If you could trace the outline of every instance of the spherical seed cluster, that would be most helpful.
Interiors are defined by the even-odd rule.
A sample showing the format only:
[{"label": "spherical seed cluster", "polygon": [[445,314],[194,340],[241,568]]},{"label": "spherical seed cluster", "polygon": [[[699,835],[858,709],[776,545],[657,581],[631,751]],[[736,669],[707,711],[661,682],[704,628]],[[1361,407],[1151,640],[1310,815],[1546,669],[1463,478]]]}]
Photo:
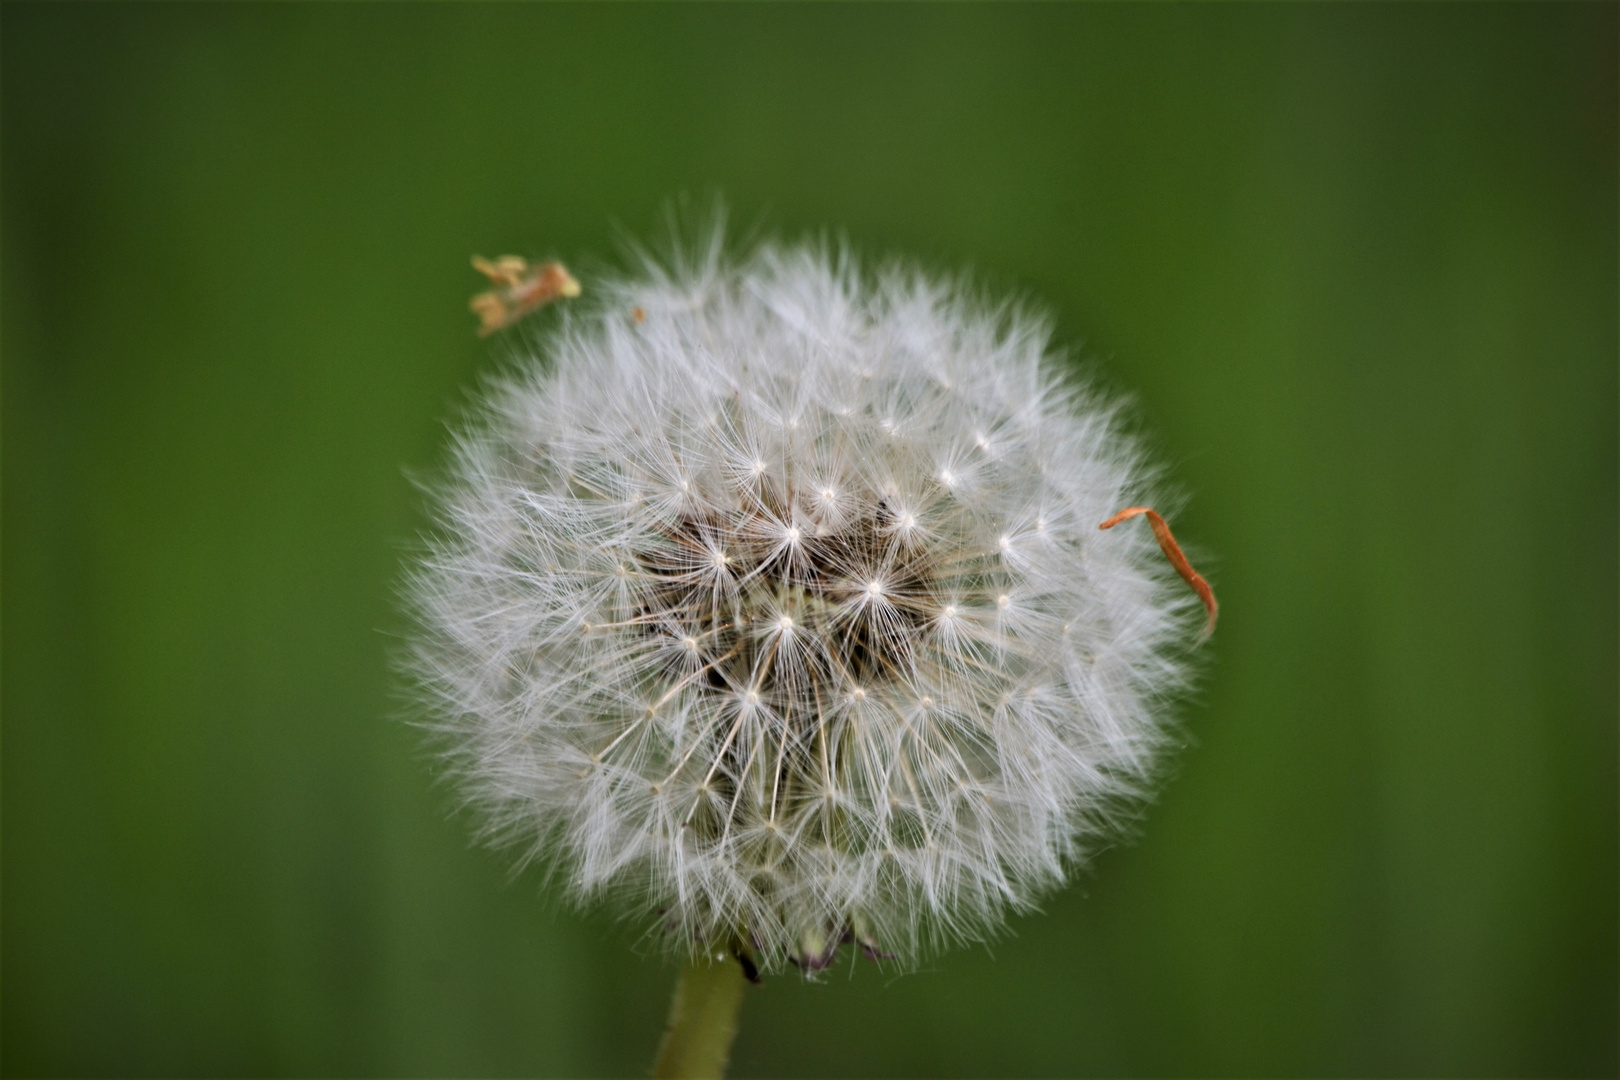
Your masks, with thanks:
[{"label": "spherical seed cluster", "polygon": [[842,941],[911,960],[929,942],[982,935],[1050,884],[1140,796],[1163,738],[1162,700],[1180,684],[1191,600],[1174,582],[1146,530],[1097,531],[1100,521],[1143,496],[1144,470],[1109,408],[1055,370],[1044,324],[1010,308],[986,310],[956,288],[900,268],[874,276],[820,249],[767,246],[736,264],[713,253],[687,268],[594,287],[599,306],[570,314],[532,366],[494,388],[459,444],[440,504],[442,529],[410,585],[420,628],[412,659],[466,795],[482,811],[488,835],[547,860],[581,898],[613,890],[658,913],[660,934],[676,948],[733,948],[767,969],[788,958],[810,971],[826,965]]}]

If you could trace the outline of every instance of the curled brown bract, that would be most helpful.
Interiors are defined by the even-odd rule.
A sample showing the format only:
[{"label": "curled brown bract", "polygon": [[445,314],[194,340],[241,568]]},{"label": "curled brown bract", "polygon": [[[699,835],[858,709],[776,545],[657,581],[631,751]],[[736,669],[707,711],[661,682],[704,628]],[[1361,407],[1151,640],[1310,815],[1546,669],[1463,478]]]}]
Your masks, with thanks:
[{"label": "curled brown bract", "polygon": [[1197,594],[1205,607],[1207,615],[1206,624],[1198,639],[1202,642],[1214,632],[1218,613],[1218,605],[1212,589],[1207,580],[1193,569],[1162,516],[1149,507],[1131,507],[1117,513],[1099,525],[1098,529],[1107,530],[1122,522],[1141,515],[1146,515],[1161,549],[1178,573]]},{"label": "curled brown bract", "polygon": [[491,261],[475,255],[471,260],[472,266],[490,280],[497,288],[474,295],[468,306],[480,319],[479,336],[484,337],[512,325],[530,313],[560,298],[572,298],[580,295],[581,287],[560,262],[550,261],[531,266],[522,256],[502,255]]}]

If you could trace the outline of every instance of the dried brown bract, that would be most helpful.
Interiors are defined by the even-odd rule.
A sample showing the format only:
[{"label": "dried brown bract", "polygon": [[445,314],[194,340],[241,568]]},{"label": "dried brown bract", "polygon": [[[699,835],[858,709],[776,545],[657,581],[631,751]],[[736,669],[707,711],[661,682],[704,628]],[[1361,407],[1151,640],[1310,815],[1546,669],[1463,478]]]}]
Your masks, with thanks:
[{"label": "dried brown bract", "polygon": [[560,298],[573,298],[580,295],[581,287],[560,262],[550,261],[533,266],[521,256],[503,255],[492,261],[476,255],[471,260],[472,266],[487,277],[497,287],[472,297],[468,307],[480,317],[479,337],[486,337],[517,322],[532,312]]}]

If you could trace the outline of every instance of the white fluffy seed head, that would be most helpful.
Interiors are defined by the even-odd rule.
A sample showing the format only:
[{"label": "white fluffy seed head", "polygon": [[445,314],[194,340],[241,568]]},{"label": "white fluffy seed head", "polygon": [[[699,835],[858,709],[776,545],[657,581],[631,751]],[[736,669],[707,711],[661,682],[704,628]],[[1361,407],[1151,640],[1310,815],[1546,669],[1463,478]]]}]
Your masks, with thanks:
[{"label": "white fluffy seed head", "polygon": [[571,312],[524,370],[493,387],[460,440],[439,502],[440,529],[409,584],[418,626],[411,662],[466,798],[482,812],[486,835],[546,861],[580,899],[615,891],[656,916],[657,933],[676,950],[739,948],[768,970],[788,958],[809,971],[825,965],[843,940],[912,962],[931,944],[985,935],[1053,884],[1139,803],[1165,737],[1164,700],[1181,686],[1190,607],[1145,530],[1096,530],[1118,508],[1144,501],[1146,473],[1106,402],[1061,377],[1042,321],[1006,307],[988,311],[957,288],[901,268],[867,276],[848,257],[806,247],[767,246],[732,262],[715,245],[679,272],[648,263],[642,276],[596,286],[597,307]]}]

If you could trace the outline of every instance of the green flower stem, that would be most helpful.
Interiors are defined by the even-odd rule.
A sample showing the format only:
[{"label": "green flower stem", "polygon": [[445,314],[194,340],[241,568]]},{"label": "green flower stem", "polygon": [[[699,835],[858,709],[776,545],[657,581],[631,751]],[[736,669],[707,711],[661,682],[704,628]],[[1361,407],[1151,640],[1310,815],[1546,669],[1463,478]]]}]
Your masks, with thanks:
[{"label": "green flower stem", "polygon": [[723,1078],[736,1029],[746,981],[740,964],[730,959],[701,955],[688,961],[677,980],[669,1017],[652,1073],[656,1080],[719,1080]]}]

